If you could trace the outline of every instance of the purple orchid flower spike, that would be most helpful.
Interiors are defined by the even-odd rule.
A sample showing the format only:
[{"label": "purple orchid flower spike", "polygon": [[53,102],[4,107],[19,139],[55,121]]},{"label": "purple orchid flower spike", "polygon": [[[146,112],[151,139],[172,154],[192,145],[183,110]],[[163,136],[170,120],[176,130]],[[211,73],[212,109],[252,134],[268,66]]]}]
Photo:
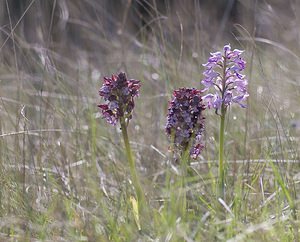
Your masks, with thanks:
[{"label": "purple orchid flower spike", "polygon": [[181,88],[174,91],[173,94],[173,98],[169,105],[168,113],[167,117],[166,132],[167,134],[174,144],[174,146],[178,148],[183,151],[190,147],[190,156],[195,159],[196,159],[201,152],[203,146],[201,142],[201,138],[203,133],[204,127],[204,122],[203,111],[206,109],[202,103],[201,91],[194,88]]},{"label": "purple orchid flower spike", "polygon": [[131,180],[136,194],[138,209],[139,212],[141,212],[143,207],[146,205],[145,196],[143,189],[140,183],[138,174],[136,170],[135,160],[130,146],[130,142],[127,130],[128,123],[132,117],[132,112],[135,106],[134,102],[134,98],[139,94],[140,85],[140,81],[132,79],[127,80],[126,73],[122,72],[117,75],[112,75],[112,78],[106,77],[104,79],[103,84],[99,91],[99,95],[104,99],[105,103],[98,106],[103,116],[109,124],[115,125],[119,122],[122,134],[125,147],[125,151],[127,158],[131,175]]},{"label": "purple orchid flower spike", "polygon": [[245,108],[245,101],[249,95],[247,89],[248,81],[242,73],[246,67],[246,63],[242,56],[243,51],[237,49],[231,50],[231,46],[229,44],[224,46],[222,52],[211,53],[207,63],[202,65],[206,68],[203,73],[204,77],[202,83],[205,87],[203,92],[212,91],[202,97],[204,102],[208,108],[214,108],[216,112],[220,117],[219,144],[219,163],[218,172],[219,174],[218,179],[217,196],[225,200],[225,175],[224,162],[225,118],[227,109],[232,103],[236,103]]},{"label": "purple orchid flower spike", "polygon": [[203,91],[207,91],[213,88],[215,89],[213,92],[208,94],[203,97],[204,102],[208,108],[214,108],[217,112],[223,104],[225,109],[233,103],[237,103],[242,107],[246,107],[245,101],[249,95],[247,89],[248,82],[245,77],[242,73],[246,66],[246,63],[242,56],[243,51],[237,49],[231,50],[231,46],[229,45],[225,45],[222,52],[211,53],[207,63],[202,65],[205,67],[205,71],[203,72],[204,78],[201,83],[206,87]]},{"label": "purple orchid flower spike", "polygon": [[106,102],[107,103],[98,105],[102,113],[102,116],[106,119],[109,124],[115,125],[121,117],[125,117],[128,122],[132,117],[132,112],[134,108],[134,97],[138,96],[140,87],[140,81],[132,79],[128,80],[125,73],[122,72],[117,75],[114,75],[110,78],[104,76],[104,82],[102,87],[100,88],[99,93],[100,96],[103,97]]}]

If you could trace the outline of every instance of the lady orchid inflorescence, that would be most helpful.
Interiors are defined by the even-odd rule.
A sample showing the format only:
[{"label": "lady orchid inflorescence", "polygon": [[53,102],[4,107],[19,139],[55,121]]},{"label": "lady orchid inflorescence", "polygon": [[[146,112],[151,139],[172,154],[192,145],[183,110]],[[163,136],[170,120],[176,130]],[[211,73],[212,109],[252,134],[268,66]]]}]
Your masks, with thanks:
[{"label": "lady orchid inflorescence", "polygon": [[202,102],[201,91],[194,88],[181,88],[174,91],[172,100],[169,104],[166,129],[166,132],[176,147],[180,148],[181,151],[184,151],[188,148],[190,148],[190,156],[193,158],[197,158],[201,151],[203,147],[201,143],[201,137],[203,132],[204,126],[204,118],[202,113],[205,108]]},{"label": "lady orchid inflorescence", "polygon": [[125,73],[122,72],[117,75],[112,75],[111,79],[105,76],[103,85],[99,91],[99,95],[105,99],[106,103],[98,105],[101,111],[103,116],[110,124],[115,125],[119,120],[120,127],[122,134],[127,158],[131,175],[131,179],[134,189],[136,193],[138,211],[139,213],[145,205],[145,198],[143,190],[141,185],[139,179],[136,169],[135,160],[130,146],[130,142],[127,130],[128,123],[132,116],[132,112],[134,108],[134,99],[139,93],[140,85],[140,81],[132,79],[128,80]]},{"label": "lady orchid inflorescence", "polygon": [[207,103],[207,107],[216,109],[217,112],[223,104],[224,110],[233,103],[238,103],[242,107],[246,107],[244,103],[245,99],[249,96],[247,92],[247,88],[248,82],[245,78],[245,75],[241,74],[244,69],[246,64],[245,60],[241,56],[243,51],[236,49],[232,50],[229,44],[224,46],[222,53],[220,52],[211,53],[211,57],[209,58],[207,63],[202,65],[205,67],[204,75],[205,77],[202,81],[202,83],[205,87],[204,92],[214,87],[215,91],[214,93],[210,93],[204,96],[203,95],[203,100]]},{"label": "lady orchid inflorescence", "polygon": [[115,125],[122,116],[128,120],[132,119],[132,113],[134,106],[134,97],[139,94],[140,85],[140,81],[132,79],[128,80],[125,73],[122,72],[117,75],[113,75],[111,78],[104,77],[104,82],[102,86],[99,91],[99,95],[104,98],[107,103],[98,105],[101,111],[103,116],[110,124]]}]

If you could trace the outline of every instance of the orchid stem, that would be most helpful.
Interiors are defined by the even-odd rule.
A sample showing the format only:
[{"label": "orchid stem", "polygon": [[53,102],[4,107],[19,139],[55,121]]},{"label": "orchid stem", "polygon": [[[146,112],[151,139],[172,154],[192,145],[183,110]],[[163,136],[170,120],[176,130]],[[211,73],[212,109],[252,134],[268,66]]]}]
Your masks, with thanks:
[{"label": "orchid stem", "polygon": [[224,142],[225,124],[225,119],[226,109],[223,104],[221,108],[221,114],[220,118],[221,118],[220,124],[219,137],[219,167],[218,171],[219,175],[218,186],[217,192],[218,190],[218,198],[225,200],[225,182],[224,177],[225,179],[224,164]]},{"label": "orchid stem", "polygon": [[181,170],[182,174],[181,181],[181,188],[182,192],[181,197],[182,195],[180,202],[181,200],[181,215],[183,219],[186,217],[187,204],[186,191],[186,180],[188,172],[188,168],[189,156],[190,145],[182,152],[181,161]]},{"label": "orchid stem", "polygon": [[127,131],[127,127],[126,122],[124,117],[123,116],[120,120],[121,129],[125,146],[126,155],[128,160],[129,164],[130,171],[133,184],[134,187],[137,195],[138,204],[139,212],[144,204],[145,200],[144,194],[136,171],[135,161],[133,157],[132,151],[130,146],[129,139]]}]

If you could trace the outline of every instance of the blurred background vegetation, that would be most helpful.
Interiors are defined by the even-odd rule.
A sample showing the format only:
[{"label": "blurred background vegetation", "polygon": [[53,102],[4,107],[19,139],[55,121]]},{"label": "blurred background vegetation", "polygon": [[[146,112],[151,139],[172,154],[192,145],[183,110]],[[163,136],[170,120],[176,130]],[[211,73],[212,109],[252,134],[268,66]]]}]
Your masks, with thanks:
[{"label": "blurred background vegetation", "polygon": [[[177,0],[0,0],[0,240],[7,241],[160,241],[215,241],[219,240],[246,241],[296,241],[299,230],[299,219],[293,217],[284,187],[288,190],[294,205],[299,207],[300,177],[299,150],[300,120],[300,68],[300,1],[294,0]],[[245,49],[250,96],[247,110],[231,107],[226,127],[226,156],[228,160],[227,181],[228,207],[222,212],[230,218],[215,213],[214,185],[217,168],[218,119],[212,111],[206,111],[206,148],[201,157],[192,163],[195,174],[189,186],[189,218],[185,221],[177,217],[175,208],[169,207],[176,194],[176,180],[179,175],[176,161],[172,160],[168,152],[168,141],[164,133],[168,101],[173,90],[182,86],[201,88],[202,70],[210,52],[218,51],[229,42],[233,48]],[[132,191],[119,128],[110,127],[99,115],[97,105],[100,101],[98,93],[103,77],[122,70],[127,72],[128,77],[142,80],[142,87],[133,118],[129,126],[132,146],[151,210],[151,219],[142,218],[143,232],[138,232],[128,199]]]}]

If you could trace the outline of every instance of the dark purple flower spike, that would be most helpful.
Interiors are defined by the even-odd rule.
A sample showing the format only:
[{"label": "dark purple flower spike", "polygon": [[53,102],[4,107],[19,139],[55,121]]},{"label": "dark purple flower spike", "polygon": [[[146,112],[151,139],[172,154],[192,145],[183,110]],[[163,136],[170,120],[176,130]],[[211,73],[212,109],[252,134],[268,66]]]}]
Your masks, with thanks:
[{"label": "dark purple flower spike", "polygon": [[140,87],[140,81],[132,79],[128,80],[125,73],[122,72],[117,75],[114,75],[110,78],[104,76],[104,82],[102,87],[100,88],[99,93],[100,96],[103,97],[106,102],[107,103],[98,105],[101,111],[103,116],[110,124],[115,125],[122,116],[128,121],[132,118],[132,113],[134,106],[134,97],[138,96]]},{"label": "dark purple flower spike", "polygon": [[169,104],[167,119],[166,132],[169,137],[173,143],[175,147],[179,148],[181,151],[185,151],[188,148],[190,148],[190,156],[193,158],[197,158],[201,151],[203,147],[201,143],[201,139],[204,128],[204,118],[202,113],[205,108],[202,102],[201,91],[194,88],[181,88],[174,91],[172,100]]},{"label": "dark purple flower spike", "polygon": [[137,198],[138,212],[141,212],[146,205],[144,192],[140,183],[138,174],[136,168],[134,157],[131,150],[129,138],[127,130],[127,126],[129,121],[132,117],[132,112],[134,108],[134,97],[138,96],[140,87],[140,81],[132,79],[128,80],[125,73],[122,72],[117,75],[112,75],[111,79],[105,76],[103,85],[99,91],[99,95],[105,99],[106,103],[98,105],[101,111],[103,116],[109,124],[115,125],[119,121],[121,129],[124,142],[126,155],[129,163],[129,167],[131,175],[132,183],[134,187],[136,194]]}]

